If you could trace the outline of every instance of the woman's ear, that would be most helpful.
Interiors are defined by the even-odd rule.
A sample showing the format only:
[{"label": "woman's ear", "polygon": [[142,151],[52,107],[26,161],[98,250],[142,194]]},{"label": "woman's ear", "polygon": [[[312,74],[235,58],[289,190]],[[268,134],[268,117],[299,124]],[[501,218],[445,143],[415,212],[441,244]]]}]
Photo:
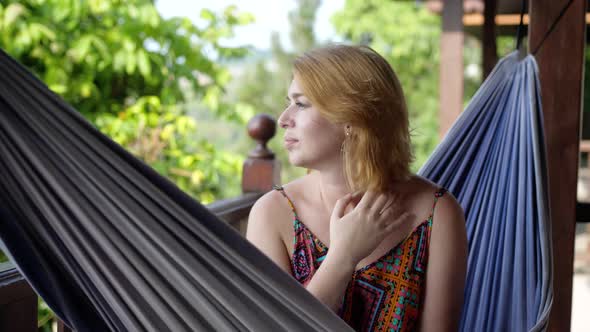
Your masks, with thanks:
[{"label": "woman's ear", "polygon": [[351,132],[351,126],[347,124],[344,129],[345,131],[345,136],[348,136],[346,137],[350,136]]}]

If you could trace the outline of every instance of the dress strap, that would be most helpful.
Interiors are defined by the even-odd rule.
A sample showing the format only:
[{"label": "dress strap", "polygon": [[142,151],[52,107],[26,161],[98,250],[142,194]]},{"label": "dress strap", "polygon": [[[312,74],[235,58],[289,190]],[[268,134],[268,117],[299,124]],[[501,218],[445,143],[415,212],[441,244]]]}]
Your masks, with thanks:
[{"label": "dress strap", "polygon": [[282,194],[286,199],[287,200],[292,211],[296,220],[298,220],[297,212],[293,203],[284,190],[283,186],[275,185],[274,184],[273,189],[276,190]]},{"label": "dress strap", "polygon": [[439,188],[434,194],[434,200],[431,213],[429,219],[432,221],[437,203],[439,198],[443,196],[446,192],[447,190],[444,188]]}]

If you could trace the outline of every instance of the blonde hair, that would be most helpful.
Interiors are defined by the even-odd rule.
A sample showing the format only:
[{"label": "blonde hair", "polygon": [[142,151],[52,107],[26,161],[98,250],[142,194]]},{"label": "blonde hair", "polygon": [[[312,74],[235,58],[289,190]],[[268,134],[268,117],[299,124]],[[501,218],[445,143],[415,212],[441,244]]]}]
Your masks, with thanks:
[{"label": "blonde hair", "polygon": [[413,159],[410,140],[408,112],[401,84],[389,63],[381,56],[369,47],[363,46],[332,45],[308,51],[294,60],[293,73],[304,93],[327,120],[335,124],[350,125],[351,129],[344,142],[343,149],[344,169],[347,182],[351,190],[368,190],[389,191],[393,182],[407,179],[411,176],[410,165]]}]

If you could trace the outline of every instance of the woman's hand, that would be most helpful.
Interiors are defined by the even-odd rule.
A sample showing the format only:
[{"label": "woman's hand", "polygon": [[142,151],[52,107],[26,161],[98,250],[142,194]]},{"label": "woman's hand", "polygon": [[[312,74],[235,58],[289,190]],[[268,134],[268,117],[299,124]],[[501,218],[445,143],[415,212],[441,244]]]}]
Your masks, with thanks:
[{"label": "woman's hand", "polygon": [[338,200],[331,215],[330,226],[330,248],[329,252],[333,255],[338,255],[338,260],[346,264],[351,264],[353,268],[364,258],[371,254],[384,239],[396,229],[410,214],[406,212],[402,212],[400,198],[392,194],[368,191],[363,195],[361,200],[349,213],[345,212],[348,206],[359,198],[361,194],[349,194]]}]

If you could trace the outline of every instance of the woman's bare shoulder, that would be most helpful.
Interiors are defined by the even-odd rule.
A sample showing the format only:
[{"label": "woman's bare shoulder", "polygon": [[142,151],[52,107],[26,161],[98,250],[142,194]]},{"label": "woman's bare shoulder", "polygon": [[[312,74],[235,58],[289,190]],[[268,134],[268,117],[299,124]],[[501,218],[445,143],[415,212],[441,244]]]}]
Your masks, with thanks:
[{"label": "woman's bare shoulder", "polygon": [[399,194],[407,199],[409,204],[419,209],[422,209],[424,204],[429,205],[431,204],[435,194],[440,188],[438,185],[425,178],[416,175],[405,181],[395,183],[393,186],[395,193]]},{"label": "woman's bare shoulder", "polygon": [[[445,191],[441,197],[437,199],[435,214],[435,216],[446,218],[462,219],[463,211],[459,203],[451,192]],[[410,180],[416,194],[417,194],[431,204],[435,193],[442,189],[446,189],[431,181],[421,176],[415,176]]]},{"label": "woman's bare shoulder", "polygon": [[266,193],[257,200],[250,211],[249,223],[252,222],[261,223],[265,226],[276,230],[284,236],[290,233],[293,216],[293,211],[285,195],[292,201],[296,202],[303,197],[303,190],[307,181],[303,176],[282,186],[283,192],[279,190],[272,190]]},{"label": "woman's bare shoulder", "polygon": [[286,209],[291,213],[293,212],[289,200],[292,202],[294,208],[298,209],[301,207],[305,207],[309,201],[310,194],[310,190],[313,186],[313,181],[314,174],[308,174],[282,185],[282,192],[278,190],[272,190],[276,193],[269,198],[271,204],[276,204],[277,208]]},{"label": "woman's bare shoulder", "polygon": [[310,185],[313,181],[315,175],[314,173],[310,173],[296,179],[282,186],[286,193],[292,201],[299,200],[305,198],[306,194],[306,189],[309,189]]},{"label": "woman's bare shoulder", "polygon": [[290,272],[289,252],[285,242],[286,238],[285,234],[286,224],[289,219],[289,212],[288,205],[285,200],[277,190],[271,190],[258,199],[252,207],[249,214],[246,234],[246,238],[261,251],[285,271]]},{"label": "woman's bare shoulder", "polygon": [[249,223],[256,222],[265,224],[265,226],[272,226],[287,216],[290,210],[287,201],[278,190],[271,190],[263,195],[255,202],[250,211]]},{"label": "woman's bare shoulder", "polygon": [[408,191],[415,193],[422,193],[426,194],[434,192],[440,188],[437,184],[425,178],[418,175],[413,175],[410,179],[405,182],[403,188]]},{"label": "woman's bare shoulder", "polygon": [[463,220],[462,213],[462,208],[455,198],[450,192],[446,192],[440,197],[436,197],[436,193],[443,188],[435,183],[418,175],[412,177],[408,180],[397,184],[395,191],[400,194],[405,198],[408,208],[417,215],[421,216],[420,220],[423,220],[432,213],[433,204],[436,199],[436,204],[434,219],[455,219]]}]

